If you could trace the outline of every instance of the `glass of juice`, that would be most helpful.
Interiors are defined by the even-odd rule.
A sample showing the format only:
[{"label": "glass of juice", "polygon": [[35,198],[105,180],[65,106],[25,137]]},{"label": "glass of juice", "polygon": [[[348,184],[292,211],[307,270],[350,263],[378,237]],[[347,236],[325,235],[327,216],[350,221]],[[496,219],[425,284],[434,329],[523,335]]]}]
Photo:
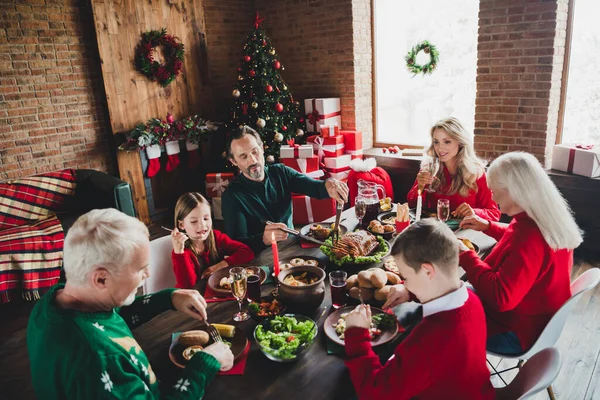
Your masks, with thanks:
[{"label": "glass of juice", "polygon": [[261,292],[260,277],[254,274],[247,277],[247,297],[248,301],[253,302],[260,302],[261,296]]},{"label": "glass of juice", "polygon": [[347,274],[345,271],[337,270],[329,273],[330,286],[332,303],[335,309],[341,308],[347,304],[347,292],[346,288],[347,282]]}]

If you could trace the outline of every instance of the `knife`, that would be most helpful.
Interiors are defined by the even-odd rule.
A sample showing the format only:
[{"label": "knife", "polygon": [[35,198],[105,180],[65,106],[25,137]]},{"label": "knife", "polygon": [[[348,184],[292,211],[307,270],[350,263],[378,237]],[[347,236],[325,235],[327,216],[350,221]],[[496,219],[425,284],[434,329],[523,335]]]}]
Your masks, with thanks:
[{"label": "knife", "polygon": [[334,224],[333,231],[338,233],[341,216],[343,210],[344,204],[342,203],[337,203],[336,214],[335,222]]},{"label": "knife", "polygon": [[[330,247],[334,247],[332,245],[318,240],[312,237],[305,235],[304,235],[297,231],[289,228],[282,228],[278,228],[283,231],[298,237],[301,239],[312,242],[318,244],[322,246]],[[269,221],[265,221],[265,224],[269,225],[274,224],[273,222]]]}]

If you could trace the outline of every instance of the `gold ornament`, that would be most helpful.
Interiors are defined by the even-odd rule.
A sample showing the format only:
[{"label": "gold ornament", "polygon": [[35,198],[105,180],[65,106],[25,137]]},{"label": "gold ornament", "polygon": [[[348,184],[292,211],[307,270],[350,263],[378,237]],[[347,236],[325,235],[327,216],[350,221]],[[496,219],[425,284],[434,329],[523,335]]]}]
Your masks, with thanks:
[{"label": "gold ornament", "polygon": [[274,140],[279,143],[283,141],[284,137],[282,133],[277,132],[274,136]]},{"label": "gold ornament", "polygon": [[282,71],[285,70],[284,66],[281,66],[281,69]]},{"label": "gold ornament", "polygon": [[265,119],[259,118],[258,118],[256,122],[257,127],[262,128],[264,128],[266,126],[266,122]]},{"label": "gold ornament", "polygon": [[244,77],[242,75],[238,75],[238,80],[240,81],[244,80]]},{"label": "gold ornament", "polygon": [[234,89],[232,93],[232,96],[236,98],[239,98],[241,94],[239,90],[235,89]]},{"label": "gold ornament", "polygon": [[270,116],[268,114],[266,117],[265,115],[265,120],[268,120],[266,121],[270,120]]},{"label": "gold ornament", "polygon": [[252,102],[251,105],[252,108],[256,109],[258,107],[258,103],[254,102]]},{"label": "gold ornament", "polygon": [[283,85],[283,90],[287,90],[289,88],[285,85]]},{"label": "gold ornament", "polygon": [[296,136],[301,137],[304,135],[304,131],[301,129],[297,129],[296,134]]},{"label": "gold ornament", "polygon": [[275,55],[275,50],[276,49],[272,48],[269,50],[269,54],[274,55]]},{"label": "gold ornament", "polygon": [[267,163],[272,164],[275,162],[275,159],[273,155],[268,155],[266,158]]}]

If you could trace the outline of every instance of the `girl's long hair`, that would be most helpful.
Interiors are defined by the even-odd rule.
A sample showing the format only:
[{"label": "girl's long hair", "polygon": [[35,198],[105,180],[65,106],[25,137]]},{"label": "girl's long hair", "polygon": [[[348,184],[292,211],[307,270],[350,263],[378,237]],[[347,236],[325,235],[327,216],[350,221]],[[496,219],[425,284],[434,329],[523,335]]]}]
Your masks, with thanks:
[{"label": "girl's long hair", "polygon": [[447,194],[452,194],[459,193],[462,197],[467,197],[470,191],[477,191],[477,185],[476,181],[482,176],[485,171],[485,162],[476,156],[473,145],[472,135],[468,135],[466,130],[460,121],[453,117],[437,121],[430,130],[431,144],[426,152],[429,158],[423,159],[422,168],[429,169],[432,164],[437,170],[432,188],[438,190],[446,185],[446,180],[441,163],[435,151],[433,141],[433,134],[436,129],[442,129],[453,139],[459,141],[459,150],[456,156],[457,172],[450,183],[450,187]]},{"label": "girl's long hair", "polygon": [[[206,204],[210,209],[210,203],[200,194],[196,192],[188,192],[179,197],[175,207],[174,220],[174,226],[179,228],[179,222],[183,222],[184,218],[200,204]],[[213,229],[211,224],[211,228],[208,237],[205,241],[205,247],[208,251],[210,265],[204,265],[205,263],[203,259],[197,254],[190,240],[185,242],[185,247],[191,250],[192,252],[197,258],[202,270],[221,261],[221,257],[217,247]]]},{"label": "girl's long hair", "polygon": [[536,158],[532,154],[521,152],[511,152],[501,156],[492,162],[488,170],[488,182],[507,190],[511,198],[535,221],[545,240],[552,249],[574,249],[582,243],[582,232],[576,223],[568,204]]}]

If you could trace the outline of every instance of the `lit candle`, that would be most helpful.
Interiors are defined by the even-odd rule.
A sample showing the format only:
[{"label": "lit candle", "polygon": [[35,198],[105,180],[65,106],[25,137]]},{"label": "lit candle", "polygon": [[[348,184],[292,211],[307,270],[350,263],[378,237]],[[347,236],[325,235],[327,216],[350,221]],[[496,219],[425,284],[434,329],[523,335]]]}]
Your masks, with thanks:
[{"label": "lit candle", "polygon": [[419,221],[421,217],[422,207],[422,201],[421,190],[418,190],[417,206],[416,211],[416,222],[418,222]]},{"label": "lit candle", "polygon": [[278,251],[277,243],[275,240],[274,233],[272,233],[272,250],[273,254],[274,270],[275,280],[278,276],[280,271],[280,267]]}]

